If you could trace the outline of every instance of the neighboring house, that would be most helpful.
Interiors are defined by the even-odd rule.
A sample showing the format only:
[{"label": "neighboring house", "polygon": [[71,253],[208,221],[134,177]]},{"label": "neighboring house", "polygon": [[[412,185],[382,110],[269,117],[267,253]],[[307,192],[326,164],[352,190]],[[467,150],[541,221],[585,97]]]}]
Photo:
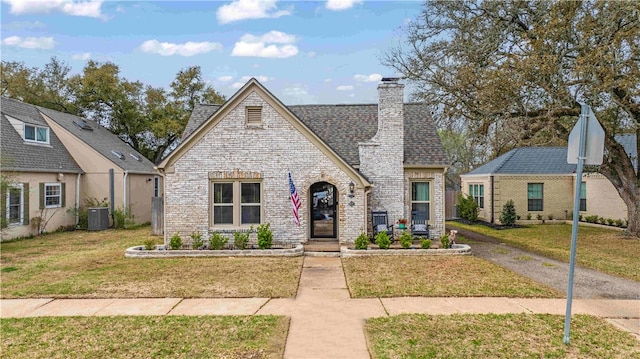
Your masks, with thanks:
[{"label": "neighboring house", "polygon": [[10,184],[0,193],[2,218],[7,227],[2,230],[2,240],[37,234],[39,229],[38,218],[45,218],[47,230],[54,230],[60,227],[72,227],[76,222],[75,214],[66,212],[79,204],[77,183],[83,172],[56,135],[34,106],[2,97],[0,105],[1,116],[0,123],[0,150],[2,178]]},{"label": "neighboring house", "polygon": [[151,198],[162,196],[161,182],[153,163],[104,127],[100,126],[94,121],[86,120],[80,117],[44,108],[38,107],[44,119],[53,130],[82,169],[84,173],[80,180],[81,198],[85,203],[87,199],[108,200],[114,210],[120,210],[126,209],[133,215],[135,223],[145,223],[151,221]]},{"label": "neighboring house", "polygon": [[[13,187],[23,187],[25,199],[18,205],[18,189],[1,196],[8,204],[2,206],[4,218],[8,218],[11,224],[2,234],[6,239],[38,233],[32,226],[27,226],[27,219],[39,216],[43,197],[47,214],[56,213],[45,229],[50,231],[61,227],[71,227],[77,222],[71,208],[86,207],[87,200],[109,201],[114,209],[128,209],[133,214],[135,223],[142,223],[151,221],[151,197],[161,196],[161,181],[152,163],[113,134],[95,123],[76,116],[2,97],[2,172],[9,177]],[[23,225],[18,225],[18,206],[20,210]]]},{"label": "neighboring house", "polygon": [[[371,234],[371,210],[387,210],[390,225],[400,218],[410,218],[412,209],[428,210],[432,238],[444,234],[444,176],[448,161],[427,106],[403,103],[403,86],[394,79],[384,79],[378,87],[380,100],[378,105],[329,105],[285,106],[255,79],[251,79],[223,105],[199,105],[194,111],[185,130],[185,136],[180,146],[157,166],[165,178],[165,240],[175,233],[186,236],[193,232],[208,234],[213,230],[227,233],[270,222],[276,241],[305,242],[310,239],[323,238],[344,243],[351,242],[363,231]],[[288,174],[290,173],[300,198],[299,225],[294,224]]]},{"label": "neighboring house", "polygon": [[[520,147],[512,150],[481,166],[468,173],[461,176],[463,193],[474,198],[479,207],[479,219],[498,224],[503,206],[509,199],[514,201],[516,212],[524,221],[530,213],[532,219],[541,218],[571,219],[573,208],[576,180],[576,164],[567,164],[567,147]],[[580,213],[584,215],[597,215],[602,218],[627,219],[627,209],[614,186],[603,175],[596,173],[584,173],[582,180],[582,187],[580,199]],[[629,154],[635,154],[635,137],[629,134],[615,137],[625,148]],[[637,170],[637,159],[633,160]]]}]

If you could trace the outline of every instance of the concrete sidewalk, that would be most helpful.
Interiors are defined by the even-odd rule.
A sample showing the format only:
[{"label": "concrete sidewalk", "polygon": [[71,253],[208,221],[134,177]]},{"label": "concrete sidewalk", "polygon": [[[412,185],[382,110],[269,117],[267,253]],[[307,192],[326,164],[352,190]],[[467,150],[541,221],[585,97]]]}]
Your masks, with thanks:
[{"label": "concrete sidewalk", "polygon": [[[171,298],[95,299],[0,299],[0,317],[76,316],[153,315],[248,315],[263,314],[284,315],[292,318],[284,358],[369,358],[364,332],[364,322],[367,318],[408,313],[440,314],[471,313],[544,313],[565,315],[566,299],[532,299],[487,297],[475,298],[436,298],[414,297],[370,299],[351,299],[346,284],[340,258],[318,257],[305,257],[297,298],[270,299],[266,298],[209,298],[193,299]],[[582,299],[573,299],[572,314],[589,314],[601,317],[623,330],[630,332],[640,340],[640,300]]]}]

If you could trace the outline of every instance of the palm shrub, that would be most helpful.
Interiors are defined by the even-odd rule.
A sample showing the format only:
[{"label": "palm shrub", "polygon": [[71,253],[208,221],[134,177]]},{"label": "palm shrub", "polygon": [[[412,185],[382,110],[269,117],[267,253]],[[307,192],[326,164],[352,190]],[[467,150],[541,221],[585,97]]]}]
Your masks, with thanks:
[{"label": "palm shrub", "polygon": [[361,232],[359,236],[355,239],[354,243],[355,249],[362,250],[367,249],[368,247],[369,239],[365,233]]},{"label": "palm shrub", "polygon": [[204,239],[202,238],[202,234],[198,232],[192,232],[190,236],[192,239],[192,248],[195,249],[201,249],[204,245]]},{"label": "palm shrub", "polygon": [[181,248],[182,246],[182,240],[179,234],[177,233],[175,233],[170,239],[169,244],[170,248],[174,250],[177,250]]},{"label": "palm shrub", "polygon": [[458,210],[458,215],[462,218],[467,220],[473,222],[477,221],[479,208],[473,197],[469,196],[465,196],[460,194],[458,198],[457,208]]},{"label": "palm shrub", "polygon": [[212,232],[211,237],[209,240],[210,242],[210,248],[213,250],[219,250],[223,249],[225,244],[227,243],[229,239],[218,232]]},{"label": "palm shrub", "polygon": [[413,238],[411,234],[406,232],[404,230],[400,236],[399,240],[402,247],[403,248],[408,248],[412,245],[413,241]]},{"label": "palm shrub", "polygon": [[249,241],[249,233],[253,230],[253,226],[252,225],[249,231],[250,232],[242,232],[238,231],[234,232],[233,237],[234,235],[234,247],[240,249],[244,250],[246,247]]},{"label": "palm shrub", "polygon": [[507,226],[511,226],[515,224],[517,218],[515,206],[513,200],[508,200],[504,205],[500,216],[500,220],[503,225]]},{"label": "palm shrub", "polygon": [[260,249],[267,249],[271,248],[273,240],[273,234],[270,228],[270,222],[265,224],[260,224],[257,228],[257,244]]},{"label": "palm shrub", "polygon": [[376,234],[375,239],[375,243],[382,249],[387,249],[390,247],[391,243],[390,236],[385,232],[387,231],[381,231]]}]

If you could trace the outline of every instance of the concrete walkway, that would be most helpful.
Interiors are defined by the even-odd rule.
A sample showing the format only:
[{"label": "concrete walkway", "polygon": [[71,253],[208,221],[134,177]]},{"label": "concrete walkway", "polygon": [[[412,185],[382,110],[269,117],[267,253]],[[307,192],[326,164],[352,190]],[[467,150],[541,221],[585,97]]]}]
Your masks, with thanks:
[{"label": "concrete walkway", "polygon": [[[364,322],[367,318],[408,313],[441,314],[468,313],[545,313],[565,315],[566,299],[474,298],[429,298],[421,297],[358,299],[351,299],[346,284],[340,258],[330,257],[305,257],[297,298],[270,299],[266,298],[211,298],[193,299],[171,298],[97,299],[0,299],[0,317],[71,316],[158,315],[242,315],[269,314],[290,316],[291,323],[285,351],[285,358],[370,358],[364,334]],[[586,299],[573,299],[572,314],[589,314],[602,317],[619,328],[630,332],[640,340],[640,300]]]}]

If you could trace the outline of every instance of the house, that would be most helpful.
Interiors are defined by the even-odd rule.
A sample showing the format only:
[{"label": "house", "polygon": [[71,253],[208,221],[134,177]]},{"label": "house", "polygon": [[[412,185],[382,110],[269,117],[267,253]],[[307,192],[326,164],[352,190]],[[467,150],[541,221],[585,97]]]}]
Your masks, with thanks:
[{"label": "house", "polygon": [[[461,176],[463,194],[473,197],[479,208],[479,219],[498,224],[503,205],[509,200],[513,200],[517,214],[522,219],[552,218],[559,219],[570,219],[573,213],[576,179],[576,164],[567,164],[567,147],[521,147],[512,150],[477,168],[470,172]],[[614,186],[601,173],[583,173],[580,201],[580,213],[585,216],[596,215],[603,218],[627,220],[627,209]],[[635,153],[635,135],[622,135],[615,137],[625,148],[630,155]],[[634,164],[637,170],[637,158]]]},{"label": "house", "polygon": [[[11,238],[38,233],[32,226],[28,226],[28,220],[39,216],[43,197],[45,205],[41,212],[52,217],[46,229],[50,231],[61,227],[70,227],[77,224],[73,209],[86,206],[87,200],[110,201],[111,211],[127,209],[133,216],[136,223],[150,222],[151,216],[151,197],[162,195],[161,183],[153,164],[112,133],[92,121],[88,121],[80,117],[2,97],[2,172],[9,175],[13,190],[1,196],[8,203],[2,206],[4,218],[9,219],[10,225],[3,233],[3,238]],[[18,204],[18,190],[21,186],[24,200]],[[17,208],[21,208],[19,221]]]},{"label": "house", "polygon": [[[323,238],[343,243],[352,242],[363,231],[371,234],[371,212],[376,209],[388,212],[389,225],[401,218],[410,218],[412,209],[428,211],[432,237],[444,234],[444,175],[448,162],[427,106],[403,103],[403,86],[395,79],[384,79],[378,87],[380,104],[286,106],[255,79],[251,79],[223,105],[199,105],[193,112],[186,129],[183,142],[157,167],[165,179],[165,241],[176,232],[185,237],[196,231],[208,236],[211,231],[231,232],[246,229],[261,223],[270,223],[276,239],[292,242],[305,242],[310,239]],[[295,224],[290,195],[289,173],[300,198],[299,225]]]},{"label": "house", "polygon": [[76,222],[75,215],[66,213],[68,209],[72,209],[79,205],[78,180],[84,173],[41,115],[36,107],[22,102],[2,97],[0,105],[0,141],[1,170],[3,179],[8,184],[7,188],[2,188],[0,209],[3,223],[2,240],[37,234],[40,226],[37,222],[39,217],[47,221],[46,229],[54,229],[73,226]]}]

